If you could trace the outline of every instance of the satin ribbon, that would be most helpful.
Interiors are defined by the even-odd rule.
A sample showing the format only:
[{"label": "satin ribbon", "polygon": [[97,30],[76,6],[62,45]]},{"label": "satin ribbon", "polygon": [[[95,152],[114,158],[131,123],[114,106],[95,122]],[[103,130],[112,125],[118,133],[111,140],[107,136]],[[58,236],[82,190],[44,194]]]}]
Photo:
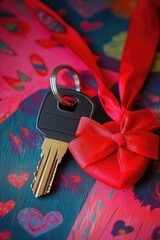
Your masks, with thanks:
[{"label": "satin ribbon", "polygon": [[[66,30],[59,32],[54,30],[40,22],[43,28],[49,32],[58,42],[63,44],[70,48],[90,69],[96,77],[98,85],[98,93],[102,104],[106,112],[115,122],[107,122],[103,126],[90,119],[84,118],[81,119],[76,133],[78,138],[73,141],[69,144],[69,148],[73,156],[79,165],[89,174],[98,180],[118,189],[121,189],[132,185],[142,177],[149,163],[149,158],[158,158],[158,153],[159,137],[151,132],[159,128],[159,124],[150,110],[130,111],[133,105],[135,98],[143,86],[152,63],[158,45],[160,29],[158,12],[153,0],[139,0],[132,16],[124,49],[121,60],[119,84],[120,104],[107,85],[107,79],[104,79],[101,73],[101,69],[96,64],[94,56],[91,51],[78,33],[65,22],[53,11],[38,1],[32,3],[28,0],[24,0],[31,9],[37,18],[36,12],[38,8],[49,15],[48,19],[50,23],[51,16]],[[47,23],[47,17],[45,19]]]},{"label": "satin ribbon", "polygon": [[[112,92],[107,86],[107,79],[104,78],[100,68],[97,66],[95,58],[89,47],[84,41],[80,35],[57,14],[52,10],[39,1],[35,0],[32,2],[29,0],[24,0],[33,13],[35,17],[39,22],[44,30],[50,33],[51,36],[60,43],[68,47],[87,65],[96,78],[98,85],[98,95],[106,113],[115,121],[120,121],[124,113],[123,107],[129,110],[132,106],[135,97],[142,87],[151,66],[159,40],[159,32],[160,28],[157,10],[152,0],[139,0],[136,9],[135,9],[131,19],[126,42],[121,61],[119,84],[120,85],[119,90],[122,104],[120,104]],[[49,15],[43,20],[50,23],[51,21],[50,17],[53,17],[58,23],[64,27],[64,32],[60,32],[52,30],[41,22],[38,17],[37,10],[40,10]]]},{"label": "satin ribbon", "polygon": [[82,117],[76,133],[78,138],[72,141],[69,147],[71,152],[74,156],[81,168],[92,176],[98,180],[115,188],[119,189],[127,187],[138,181],[148,165],[149,158],[157,159],[158,153],[158,147],[159,137],[151,132],[159,126],[156,119],[150,110],[145,110],[130,112],[132,111],[126,111],[121,121],[119,122],[108,122],[102,125],[86,117]]}]

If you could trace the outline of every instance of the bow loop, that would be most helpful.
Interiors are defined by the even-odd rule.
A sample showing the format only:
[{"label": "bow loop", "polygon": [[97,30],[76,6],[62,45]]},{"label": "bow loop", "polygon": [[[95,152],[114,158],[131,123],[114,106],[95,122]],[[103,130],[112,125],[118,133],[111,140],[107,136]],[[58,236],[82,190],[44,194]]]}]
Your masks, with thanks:
[{"label": "bow loop", "polygon": [[155,130],[160,127],[160,125],[156,118],[150,109],[142,109],[144,110],[133,111],[129,111],[125,110],[125,113],[121,121],[120,126],[122,132],[124,132],[129,131],[134,129],[135,130],[140,130],[149,131],[151,132]]},{"label": "bow loop", "polygon": [[104,126],[106,125],[102,125],[91,119],[86,117],[81,117],[81,119],[78,125],[77,132],[76,130],[76,135],[77,137],[86,136],[93,136],[100,135],[106,137],[110,137],[111,133],[109,129]]},{"label": "bow loop", "polygon": [[159,137],[156,135],[146,131],[134,130],[124,134],[126,142],[126,148],[133,152],[134,152],[143,156],[150,157],[148,158],[158,159],[158,153],[159,141]]},{"label": "bow loop", "polygon": [[[74,140],[69,144],[69,148],[72,154],[80,166],[88,173],[97,179],[113,187],[120,189],[129,185],[133,185],[143,174],[148,164],[150,158],[158,159],[158,153],[159,137],[149,131],[153,128],[159,127],[159,123],[155,119],[154,115],[148,110],[141,110],[133,112],[126,111],[123,118],[120,122],[108,122],[103,125],[101,125],[93,120],[82,116],[78,126],[77,133],[78,138]],[[146,116],[143,116],[145,112]]]}]

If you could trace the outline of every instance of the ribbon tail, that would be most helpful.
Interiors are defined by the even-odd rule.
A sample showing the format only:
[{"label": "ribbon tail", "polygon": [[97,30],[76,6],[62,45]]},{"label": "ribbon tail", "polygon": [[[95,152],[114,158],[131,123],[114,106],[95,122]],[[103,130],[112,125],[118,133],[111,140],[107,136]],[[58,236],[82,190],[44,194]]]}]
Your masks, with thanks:
[{"label": "ribbon tail", "polygon": [[70,26],[55,12],[49,8],[39,1],[35,0],[33,5],[30,0],[25,0],[26,5],[30,8],[34,15],[36,16],[35,11],[37,10],[35,9],[40,9],[44,11],[50,15],[59,22],[66,28],[66,32],[65,33],[61,33],[53,31],[44,27],[42,23],[40,23],[42,27],[50,33],[54,38],[58,42],[66,46],[74,52],[84,63],[96,77],[98,85],[98,91],[99,97],[104,108],[108,115],[116,121],[120,120],[122,116],[122,110],[118,101],[112,92],[107,86],[107,81],[103,77],[101,71],[101,69],[97,66],[94,55],[91,51],[90,49],[82,38],[77,31]]},{"label": "ribbon tail", "polygon": [[127,109],[131,109],[134,100],[137,95],[141,89],[147,76],[153,61],[158,44],[160,31],[159,24],[158,12],[156,8],[153,0],[139,0],[132,16],[127,38],[124,50],[122,56],[121,64],[120,69],[120,75],[119,88],[121,101],[123,106]]},{"label": "ribbon tail", "polygon": [[128,111],[126,110],[121,122],[121,131],[124,132],[135,130],[149,131],[150,132],[157,130],[159,127],[160,129],[160,123],[159,123],[154,115],[150,109],[142,109],[144,110],[132,111]]},{"label": "ribbon tail", "polygon": [[152,133],[143,131],[136,131],[136,130],[132,132],[128,132],[124,134],[124,137],[127,143],[126,148],[133,152],[137,153],[141,155],[149,158],[158,159],[159,145],[159,136],[156,135]]}]

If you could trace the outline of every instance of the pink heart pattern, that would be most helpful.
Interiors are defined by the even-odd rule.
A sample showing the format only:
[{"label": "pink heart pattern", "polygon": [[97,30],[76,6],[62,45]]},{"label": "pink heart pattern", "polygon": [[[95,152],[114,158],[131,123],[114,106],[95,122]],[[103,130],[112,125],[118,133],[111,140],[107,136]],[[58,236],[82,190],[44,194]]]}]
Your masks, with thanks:
[{"label": "pink heart pattern", "polygon": [[17,188],[20,189],[26,182],[30,176],[30,173],[29,172],[25,172],[19,175],[15,174],[9,174],[8,176],[8,180],[10,183],[11,184]]},{"label": "pink heart pattern", "polygon": [[0,232],[0,240],[9,240],[11,237],[11,232],[7,230],[2,230],[4,231]]},{"label": "pink heart pattern", "polygon": [[5,203],[1,202],[0,203],[0,217],[5,217],[14,207],[16,203],[14,202],[16,201],[10,200]]},{"label": "pink heart pattern", "polygon": [[18,221],[21,226],[31,235],[34,237],[40,236],[41,235],[53,229],[58,227],[63,221],[63,218],[61,213],[56,211],[52,211],[48,213],[43,217],[41,213],[36,209],[32,208],[25,208],[20,211],[18,215]]}]

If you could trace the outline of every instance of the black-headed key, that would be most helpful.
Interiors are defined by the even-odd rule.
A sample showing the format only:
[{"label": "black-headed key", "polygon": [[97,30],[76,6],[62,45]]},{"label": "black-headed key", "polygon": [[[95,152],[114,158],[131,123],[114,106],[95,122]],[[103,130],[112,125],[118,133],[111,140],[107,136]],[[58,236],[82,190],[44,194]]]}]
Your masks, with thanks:
[{"label": "black-headed key", "polygon": [[67,150],[68,144],[71,141],[76,138],[75,134],[79,121],[82,116],[91,117],[93,116],[95,106],[93,102],[85,95],[79,92],[73,90],[65,89],[60,89],[59,91],[62,96],[68,96],[76,99],[76,104],[72,107],[65,107],[59,104],[59,103],[51,91],[46,96],[41,106],[38,117],[37,122],[37,127],[45,136],[45,138],[42,147],[41,159],[38,165],[37,170],[35,173],[35,178],[31,186],[32,190],[36,197],[49,193],[51,188],[58,165],[61,161]]}]

